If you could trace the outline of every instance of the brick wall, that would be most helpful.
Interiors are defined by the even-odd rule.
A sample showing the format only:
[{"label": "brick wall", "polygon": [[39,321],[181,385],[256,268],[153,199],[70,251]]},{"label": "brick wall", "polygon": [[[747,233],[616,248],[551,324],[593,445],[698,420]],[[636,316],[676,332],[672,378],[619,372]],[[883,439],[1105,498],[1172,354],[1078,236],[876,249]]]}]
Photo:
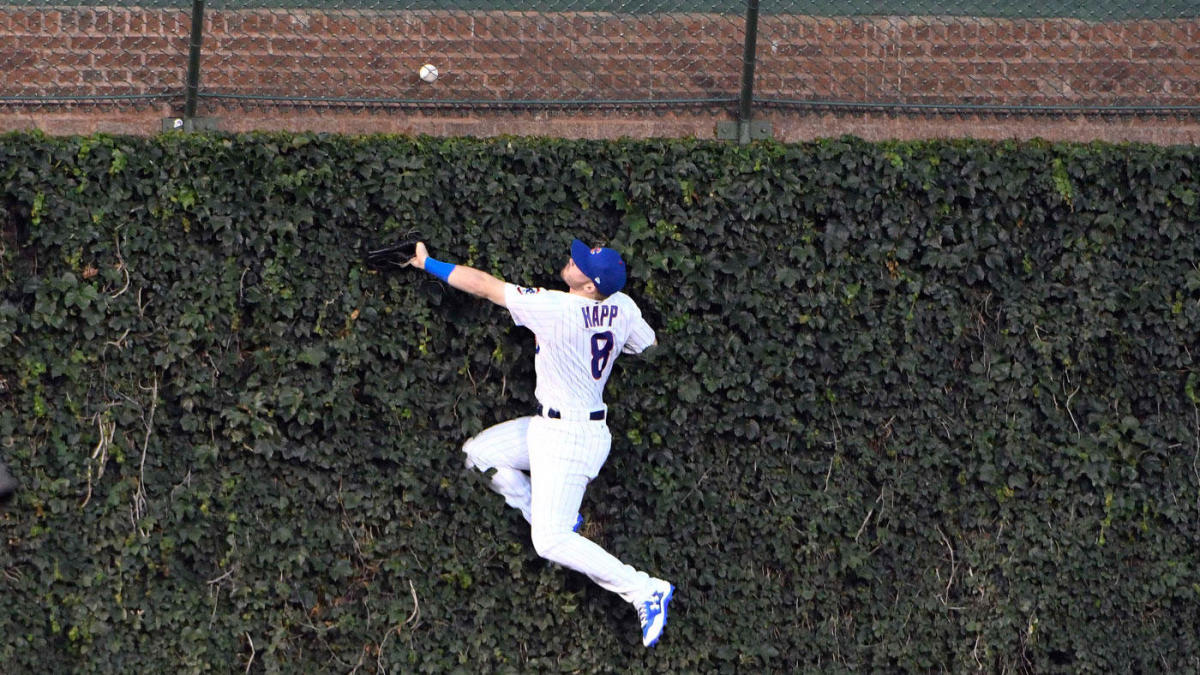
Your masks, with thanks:
[{"label": "brick wall", "polygon": [[756,87],[764,97],[848,100],[885,100],[916,104],[980,104],[1028,106],[1130,106],[1147,105],[1200,106],[1200,20],[1107,22],[1100,24],[1071,19],[1011,20],[952,17],[911,19],[895,18],[824,19],[805,17],[772,17],[765,19],[760,30],[759,50],[762,73]]},{"label": "brick wall", "polygon": [[[711,136],[718,121],[733,118],[742,65],[742,17],[708,14],[617,15],[598,13],[445,12],[326,12],[307,10],[210,11],[206,13],[200,115],[219,117],[223,129],[304,128],[327,131],[456,134],[528,133],[590,137],[635,136]],[[1063,114],[1059,115],[921,114],[923,106],[1200,106],[1200,20],[1089,22],[1074,20],[1011,20],[940,17],[820,18],[770,14],[760,22],[756,88],[759,117],[771,120],[777,138],[789,140],[845,133],[877,138],[957,135],[1200,142],[1200,114],[1178,117]],[[97,103],[0,102],[0,130],[38,126],[51,133],[153,133],[164,116],[181,114],[190,17],[187,11],[103,8],[0,9],[0,97],[141,96],[138,107],[122,100]],[[433,101],[647,100],[702,99],[710,103],[647,110],[616,107],[582,112],[576,107],[515,110],[418,106]],[[386,99],[388,104],[281,105],[236,100],[235,96]],[[794,108],[796,101],[903,103],[909,112]],[[415,71],[426,61],[438,65],[443,75],[432,85],[420,82]]]},{"label": "brick wall", "polygon": [[181,90],[186,65],[190,12],[180,10],[79,8],[19,9],[0,7],[0,68],[5,73],[0,85],[0,97],[25,96],[113,96],[169,94]]}]

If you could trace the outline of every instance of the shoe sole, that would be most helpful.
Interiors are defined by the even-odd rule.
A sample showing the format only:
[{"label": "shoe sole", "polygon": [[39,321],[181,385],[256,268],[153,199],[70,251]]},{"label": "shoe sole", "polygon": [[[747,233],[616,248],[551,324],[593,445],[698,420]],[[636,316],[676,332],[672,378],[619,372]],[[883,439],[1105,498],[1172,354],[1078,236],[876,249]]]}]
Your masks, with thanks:
[{"label": "shoe sole", "polygon": [[662,601],[662,607],[663,623],[658,635],[650,643],[646,645],[647,648],[651,648],[655,646],[661,637],[667,625],[668,617],[668,606],[673,596],[675,588],[672,584],[668,584],[669,588]]}]

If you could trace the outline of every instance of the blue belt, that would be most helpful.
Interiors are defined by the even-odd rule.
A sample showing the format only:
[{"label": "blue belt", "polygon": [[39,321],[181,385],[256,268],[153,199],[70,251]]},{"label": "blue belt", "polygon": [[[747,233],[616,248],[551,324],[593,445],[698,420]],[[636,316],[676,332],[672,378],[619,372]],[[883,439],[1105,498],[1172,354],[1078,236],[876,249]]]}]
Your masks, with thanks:
[{"label": "blue belt", "polygon": [[[549,408],[539,405],[538,410],[539,415],[553,419],[562,419],[562,413],[555,409]],[[597,410],[589,413],[588,419],[592,421],[601,421],[605,419],[607,413],[603,410]]]}]

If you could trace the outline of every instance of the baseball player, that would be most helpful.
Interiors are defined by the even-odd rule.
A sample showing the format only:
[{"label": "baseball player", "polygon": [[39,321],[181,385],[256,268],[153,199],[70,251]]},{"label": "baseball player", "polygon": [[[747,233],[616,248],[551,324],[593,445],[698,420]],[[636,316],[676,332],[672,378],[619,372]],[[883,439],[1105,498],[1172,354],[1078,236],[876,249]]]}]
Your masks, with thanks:
[{"label": "baseball player", "polygon": [[457,288],[507,308],[516,324],[531,329],[536,339],[535,371],[538,414],[497,424],[464,443],[467,466],[484,471],[495,469],[490,485],[531,524],[532,543],[540,557],[585,574],[600,586],[621,596],[636,608],[641,624],[643,645],[653,647],[663,631],[675,586],[626,564],[577,532],[582,524],[579,508],[588,482],[596,476],[608,456],[611,440],[602,393],[618,353],[639,353],[656,343],[655,334],[632,299],[621,292],[626,280],[625,264],[618,252],[610,248],[591,248],[576,239],[560,276],[569,289],[565,292],[515,286],[480,270],[431,259],[424,243],[417,243],[412,263]]}]

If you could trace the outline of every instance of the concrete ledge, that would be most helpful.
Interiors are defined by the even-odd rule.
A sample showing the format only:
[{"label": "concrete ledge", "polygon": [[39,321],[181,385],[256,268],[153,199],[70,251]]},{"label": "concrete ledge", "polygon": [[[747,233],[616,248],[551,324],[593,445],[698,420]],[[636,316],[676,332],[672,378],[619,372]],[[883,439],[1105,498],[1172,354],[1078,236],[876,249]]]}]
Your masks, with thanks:
[{"label": "concrete ledge", "polygon": [[[716,139],[718,124],[734,119],[731,110],[648,111],[607,111],[594,113],[478,111],[353,111],[265,108],[261,109],[219,108],[209,106],[204,116],[219,119],[222,132],[243,132],[257,130],[307,131],[352,134],[387,133],[442,136],[490,136],[507,135],[597,139],[669,137]],[[1058,116],[944,115],[808,112],[769,109],[755,118],[769,123],[776,141],[794,142],[849,134],[871,140],[944,138],[1019,139],[1041,138],[1053,141],[1143,142],[1164,145],[1200,145],[1200,119],[1164,116],[1106,116],[1064,115]],[[39,129],[50,135],[93,134],[150,135],[162,132],[162,118],[172,116],[169,110],[149,107],[134,111],[82,107],[66,112],[15,111],[0,109],[0,131]]]}]

